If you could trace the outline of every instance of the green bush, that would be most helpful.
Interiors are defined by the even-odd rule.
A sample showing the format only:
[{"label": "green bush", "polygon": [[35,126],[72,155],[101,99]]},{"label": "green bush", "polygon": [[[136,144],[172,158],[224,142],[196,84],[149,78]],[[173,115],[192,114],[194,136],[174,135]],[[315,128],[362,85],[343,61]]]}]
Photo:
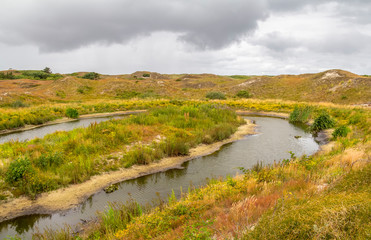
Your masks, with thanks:
[{"label": "green bush", "polygon": [[68,118],[73,118],[77,119],[79,115],[79,114],[77,110],[73,108],[67,108],[65,114]]},{"label": "green bush", "polygon": [[141,76],[145,77],[150,77],[150,74],[146,73]]},{"label": "green bush", "polygon": [[43,72],[48,73],[46,74],[51,74],[52,72],[50,68],[49,67],[45,67],[43,70]]},{"label": "green bush", "polygon": [[209,92],[206,94],[206,98],[211,99],[217,99],[224,100],[226,99],[225,94],[224,94],[220,92]]},{"label": "green bush", "polygon": [[17,78],[13,75],[13,72],[5,72],[7,73],[0,72],[0,80],[3,79],[13,79]]},{"label": "green bush", "polygon": [[350,129],[350,128],[344,125],[337,127],[333,133],[332,132],[332,136],[336,139],[338,137],[346,137],[351,130]]},{"label": "green bush", "polygon": [[43,71],[36,70],[32,70],[20,71],[21,74],[16,76],[15,77],[19,79],[22,78],[40,80],[54,80],[59,79],[63,77],[61,74],[55,74],[44,72],[45,68]]},{"label": "green bush", "polygon": [[26,157],[24,158],[19,158],[14,161],[10,163],[9,167],[6,173],[6,179],[5,177],[6,182],[10,183],[14,183],[21,179],[28,173],[32,173],[33,171],[33,169],[30,160]]},{"label": "green bush", "polygon": [[82,76],[82,78],[87,79],[95,80],[99,79],[100,75],[100,74],[93,72],[89,72]]},{"label": "green bush", "polygon": [[308,120],[312,112],[312,108],[308,106],[304,107],[298,107],[296,106],[293,111],[290,115],[289,118],[289,122],[292,123],[306,123]]},{"label": "green bush", "polygon": [[327,112],[323,112],[315,119],[313,124],[311,127],[312,131],[313,131],[317,132],[322,130],[331,128],[335,126],[335,121]]},{"label": "green bush", "polygon": [[243,98],[250,98],[251,97],[249,92],[246,90],[243,90],[239,91],[236,95],[236,97]]}]

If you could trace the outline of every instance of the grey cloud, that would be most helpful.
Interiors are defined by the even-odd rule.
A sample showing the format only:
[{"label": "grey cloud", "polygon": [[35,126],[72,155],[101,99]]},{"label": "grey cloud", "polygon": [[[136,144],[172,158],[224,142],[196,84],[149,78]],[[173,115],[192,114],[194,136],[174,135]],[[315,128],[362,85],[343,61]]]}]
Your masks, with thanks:
[{"label": "grey cloud", "polygon": [[31,4],[26,4],[27,7],[20,8],[22,3],[15,4],[8,0],[2,0],[0,14],[0,42],[14,45],[29,44],[38,46],[41,51],[54,52],[70,50],[96,43],[103,44],[121,43],[133,40],[137,37],[144,36],[160,31],[167,31],[179,34],[179,39],[203,49],[216,49],[224,47],[257,28],[257,22],[267,17],[265,1],[247,0],[206,0],[202,1],[194,0],[185,1],[179,0],[138,0],[134,1],[126,0],[111,0],[107,1],[91,0],[82,0],[46,1],[36,0]]},{"label": "grey cloud", "polygon": [[251,40],[250,42],[255,45],[260,45],[265,47],[269,49],[270,50],[277,52],[283,52],[289,49],[295,48],[300,46],[301,45],[299,41],[294,38],[290,36],[287,36],[282,33],[275,31],[276,32],[271,32],[266,34],[262,36]]},{"label": "grey cloud", "polygon": [[318,52],[327,53],[336,53],[349,55],[354,54],[358,52],[367,51],[371,49],[369,44],[371,41],[371,36],[355,31],[348,31],[347,33],[341,33],[335,32],[326,36],[319,40],[317,40],[307,43],[307,45],[310,50],[314,50]]}]

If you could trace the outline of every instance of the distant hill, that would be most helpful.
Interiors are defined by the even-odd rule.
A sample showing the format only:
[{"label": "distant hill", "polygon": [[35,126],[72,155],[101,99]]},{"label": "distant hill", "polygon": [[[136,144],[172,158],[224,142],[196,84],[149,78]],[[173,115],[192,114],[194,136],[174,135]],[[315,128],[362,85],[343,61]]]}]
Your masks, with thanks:
[{"label": "distant hill", "polygon": [[101,75],[98,80],[83,79],[84,72],[71,74],[57,75],[55,80],[18,79],[0,80],[0,106],[18,100],[34,103],[73,101],[92,99],[119,99],[142,98],[169,98],[194,99],[204,98],[206,93],[212,91],[223,92],[229,98],[235,97],[236,93],[242,90],[247,90],[253,98],[262,99],[277,99],[314,102],[329,102],[345,104],[371,104],[371,76],[361,76],[345,71],[336,69],[314,74],[263,76],[246,76],[242,75],[224,76],[209,74],[165,74],[143,71],[139,71],[132,74],[120,75]]}]

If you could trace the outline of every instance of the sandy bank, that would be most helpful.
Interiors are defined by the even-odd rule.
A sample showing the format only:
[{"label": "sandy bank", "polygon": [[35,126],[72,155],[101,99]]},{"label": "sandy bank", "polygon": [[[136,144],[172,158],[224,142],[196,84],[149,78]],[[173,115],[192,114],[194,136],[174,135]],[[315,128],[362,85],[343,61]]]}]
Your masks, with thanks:
[{"label": "sandy bank", "polygon": [[95,176],[83,183],[74,185],[47,193],[43,193],[35,200],[31,200],[26,197],[21,197],[0,205],[0,222],[18,217],[19,216],[34,214],[50,214],[59,211],[66,210],[72,208],[86,200],[90,196],[111,184],[140,177],[144,175],[165,171],[169,169],[179,167],[183,162],[188,161],[194,158],[207,155],[219,150],[221,146],[241,139],[246,135],[253,134],[254,132],[255,125],[248,120],[246,120],[246,124],[240,126],[236,132],[229,138],[223,141],[214,143],[209,145],[200,145],[190,150],[190,156],[165,158],[158,162],[147,165],[140,165],[134,166],[128,169],[124,169]]}]

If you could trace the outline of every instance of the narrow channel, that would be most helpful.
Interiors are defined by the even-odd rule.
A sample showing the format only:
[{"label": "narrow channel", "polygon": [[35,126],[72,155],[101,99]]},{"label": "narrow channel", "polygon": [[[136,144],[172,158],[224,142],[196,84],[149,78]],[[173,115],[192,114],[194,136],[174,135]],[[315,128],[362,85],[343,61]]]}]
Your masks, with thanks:
[{"label": "narrow channel", "polygon": [[0,144],[11,141],[24,141],[31,140],[37,138],[42,138],[48,134],[53,133],[57,131],[70,131],[76,128],[83,127],[88,127],[92,123],[97,123],[114,119],[120,119],[128,116],[126,115],[120,115],[118,116],[93,118],[89,118],[68,122],[45,126],[40,127],[25,131],[16,132],[8,134],[0,135]]},{"label": "narrow channel", "polygon": [[97,211],[104,211],[110,202],[125,202],[131,199],[143,204],[148,203],[159,196],[165,199],[174,190],[175,194],[179,196],[182,188],[185,193],[189,186],[199,187],[206,184],[209,178],[225,177],[229,175],[233,176],[239,172],[238,167],[250,168],[258,162],[265,164],[269,164],[290,157],[289,151],[292,151],[296,156],[311,155],[319,150],[319,146],[315,141],[312,135],[282,119],[263,117],[246,117],[256,122],[257,126],[257,135],[248,136],[241,140],[224,146],[218,151],[213,154],[207,156],[196,158],[183,164],[181,169],[175,169],[153,174],[135,179],[122,182],[119,186],[119,190],[108,194],[103,191],[97,193],[92,196],[85,202],[79,206],[66,212],[58,213],[50,215],[33,215],[20,217],[13,220],[7,221],[0,223],[0,239],[4,238],[8,235],[13,236],[17,234],[23,238],[30,238],[32,233],[37,228],[41,230],[47,227],[53,229],[61,228],[67,223],[72,226],[81,223],[82,220],[90,219],[94,217]]}]

